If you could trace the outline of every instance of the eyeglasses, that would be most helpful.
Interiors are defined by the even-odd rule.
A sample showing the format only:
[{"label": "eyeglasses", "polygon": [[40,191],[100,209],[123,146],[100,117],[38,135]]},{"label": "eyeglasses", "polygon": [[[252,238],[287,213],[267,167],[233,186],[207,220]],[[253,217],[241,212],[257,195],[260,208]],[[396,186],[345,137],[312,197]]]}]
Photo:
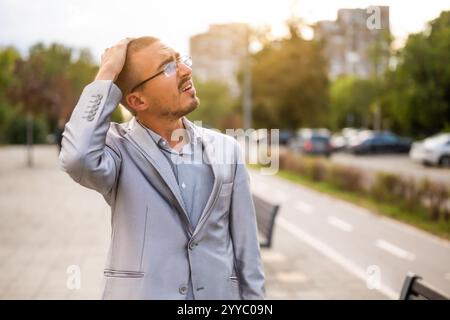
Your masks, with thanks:
[{"label": "eyeglasses", "polygon": [[180,63],[180,62],[189,67],[192,67],[192,61],[191,57],[184,55],[175,60],[168,63],[167,63],[161,71],[142,81],[131,89],[130,93],[136,90],[138,87],[151,80],[162,74],[163,74],[167,77],[169,77],[175,73],[177,71],[178,67],[178,63]]}]

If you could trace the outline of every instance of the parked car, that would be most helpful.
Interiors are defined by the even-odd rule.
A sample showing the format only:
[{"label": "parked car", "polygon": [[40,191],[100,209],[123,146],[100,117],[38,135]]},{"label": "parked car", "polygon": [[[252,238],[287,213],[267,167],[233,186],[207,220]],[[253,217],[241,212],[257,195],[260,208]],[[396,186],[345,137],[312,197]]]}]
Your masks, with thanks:
[{"label": "parked car", "polygon": [[337,133],[335,134],[333,134],[330,139],[330,142],[333,152],[342,151],[344,151],[347,147],[347,140],[344,135]]},{"label": "parked car", "polygon": [[294,133],[291,131],[283,129],[279,129],[278,135],[278,139],[273,141],[271,140],[276,138],[274,134],[272,133],[270,129],[259,129],[252,131],[249,136],[249,141],[251,144],[258,145],[263,143],[267,143],[269,144],[273,143],[277,143],[281,145],[287,145],[289,141],[293,136],[294,138]]},{"label": "parked car", "polygon": [[279,135],[279,144],[282,145],[288,145],[289,141],[295,136],[293,132],[289,130],[281,129],[280,128]]},{"label": "parked car", "polygon": [[332,152],[332,148],[330,142],[330,132],[326,129],[302,129],[298,131],[296,137],[292,139],[289,144],[289,147],[296,152],[306,154],[330,156]]},{"label": "parked car", "polygon": [[450,133],[441,133],[430,137],[422,141],[417,142],[413,143],[412,147],[409,154],[410,158],[421,163],[425,165],[438,165],[450,168]]},{"label": "parked car", "polygon": [[360,130],[351,134],[347,140],[347,151],[351,152],[352,147],[358,145],[364,141],[374,136],[375,132],[371,130],[367,129],[363,129],[365,130]]},{"label": "parked car", "polygon": [[333,152],[338,151],[348,151],[350,145],[366,137],[368,133],[372,134],[372,131],[368,130],[364,128],[359,128],[345,127],[340,132],[334,133],[331,137],[330,141],[332,148]]},{"label": "parked car", "polygon": [[351,143],[348,150],[354,154],[388,153],[408,153],[411,147],[412,140],[408,138],[398,136],[392,133],[388,132],[375,132],[367,131],[365,132],[361,132]]}]

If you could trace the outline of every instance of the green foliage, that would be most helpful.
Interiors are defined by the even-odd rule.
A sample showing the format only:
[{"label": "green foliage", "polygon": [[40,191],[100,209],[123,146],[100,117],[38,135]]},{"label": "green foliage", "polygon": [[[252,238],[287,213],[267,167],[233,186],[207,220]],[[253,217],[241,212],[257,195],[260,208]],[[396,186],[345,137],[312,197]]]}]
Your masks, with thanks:
[{"label": "green foliage", "polygon": [[202,121],[202,126],[220,129],[222,130],[228,128],[227,121],[233,114],[235,102],[233,98],[229,95],[229,91],[226,85],[222,83],[213,81],[203,82],[195,78],[194,82],[197,94],[200,100],[200,104],[199,107],[187,116],[192,121]]},{"label": "green foliage", "polygon": [[2,100],[4,101],[0,101],[0,144],[7,143],[8,143],[8,140],[6,136],[6,130],[9,124],[15,120],[16,114],[16,108],[12,105],[6,100]]},{"label": "green foliage", "polygon": [[430,22],[427,30],[421,33],[410,35],[405,46],[398,54],[398,65],[395,71],[389,74],[387,85],[389,89],[387,102],[389,106],[395,125],[398,130],[411,135],[427,135],[450,128],[450,63],[450,10],[442,13],[438,18]]},{"label": "green foliage", "polygon": [[279,163],[281,172],[287,173],[292,177],[308,181],[310,186],[315,187],[319,185],[326,186],[327,190],[331,189],[333,193],[344,194],[351,199],[366,199],[372,203],[376,203],[378,208],[387,209],[392,212],[392,216],[439,233],[450,237],[450,212],[448,206],[450,191],[448,185],[442,183],[430,181],[426,179],[419,181],[415,179],[389,173],[378,172],[373,177],[361,169],[339,164],[333,164],[329,160],[295,155],[285,150],[280,154]]},{"label": "green foliage", "polygon": [[19,53],[14,48],[10,47],[0,48],[0,89],[1,87],[0,95],[4,98],[4,91],[13,81],[13,75],[15,67],[16,62],[20,57]]},{"label": "green foliage", "polygon": [[[6,141],[11,144],[27,144],[26,135],[27,119],[25,115],[20,114],[14,117],[14,121],[10,121],[8,122],[4,133]],[[48,127],[47,121],[41,117],[33,117],[32,121],[32,125],[33,137],[34,143],[46,143],[46,138],[49,132]]]},{"label": "green foliage", "polygon": [[252,81],[253,115],[256,127],[296,129],[302,126],[315,126],[324,122],[328,104],[328,82],[326,70],[326,64],[322,54],[320,44],[302,39],[291,29],[291,38],[272,42],[266,44],[262,50],[253,56],[252,69]]},{"label": "green foliage", "polygon": [[14,105],[9,101],[7,94],[10,86],[14,83],[15,80],[14,73],[16,61],[21,58],[19,54],[13,47],[8,47],[6,48],[0,48],[0,143],[3,143],[5,139],[5,129],[8,123],[13,116],[15,111]]},{"label": "green foliage", "polygon": [[[16,143],[24,139],[14,137],[18,135],[17,131],[24,122],[23,115],[30,111],[38,119],[36,125],[38,132],[55,131],[58,122],[63,122],[68,119],[84,86],[94,78],[97,67],[93,61],[89,51],[85,49],[78,51],[60,44],[52,44],[47,46],[39,42],[30,48],[28,57],[22,58],[13,47],[0,49],[0,143]],[[47,124],[41,125],[42,121]]]},{"label": "green foliage", "polygon": [[370,109],[372,105],[376,100],[380,93],[380,89],[378,83],[374,80],[359,79],[349,76],[341,77],[334,81],[330,89],[330,106],[329,121],[330,127],[334,130],[349,126],[358,127],[367,127],[371,122],[371,113]]},{"label": "green foliage", "polygon": [[354,192],[360,192],[364,191],[364,179],[363,172],[357,168],[349,167],[344,167],[337,165],[331,165],[330,169],[329,180],[330,183],[343,190]]},{"label": "green foliage", "polygon": [[16,65],[16,75],[19,81],[13,89],[13,97],[15,101],[21,104],[24,110],[30,111],[34,114],[44,114],[50,118],[56,119],[61,117],[66,118],[70,114],[83,87],[93,79],[96,67],[89,54],[86,50],[82,50],[76,58],[74,50],[59,44],[52,44],[48,46],[39,43],[30,48],[27,60],[20,60]]}]

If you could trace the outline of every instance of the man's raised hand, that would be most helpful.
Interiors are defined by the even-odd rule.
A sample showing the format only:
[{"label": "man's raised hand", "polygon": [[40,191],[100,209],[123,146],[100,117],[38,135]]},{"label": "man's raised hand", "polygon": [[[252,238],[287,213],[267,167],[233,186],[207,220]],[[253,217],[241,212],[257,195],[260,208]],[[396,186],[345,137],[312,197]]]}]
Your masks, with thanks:
[{"label": "man's raised hand", "polygon": [[120,73],[123,67],[125,62],[128,45],[133,38],[125,38],[120,41],[112,47],[106,49],[102,55],[101,60],[100,67],[95,80],[111,80],[115,81]]}]

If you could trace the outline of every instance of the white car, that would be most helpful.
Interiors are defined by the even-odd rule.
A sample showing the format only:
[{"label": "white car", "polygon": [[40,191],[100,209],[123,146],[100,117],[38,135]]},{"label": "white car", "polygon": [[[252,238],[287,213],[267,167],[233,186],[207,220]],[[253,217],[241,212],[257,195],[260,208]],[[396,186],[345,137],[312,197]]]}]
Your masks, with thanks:
[{"label": "white car", "polygon": [[410,158],[421,163],[425,165],[440,165],[446,167],[450,167],[450,133],[441,133],[428,138],[422,141],[413,143],[410,152]]}]

